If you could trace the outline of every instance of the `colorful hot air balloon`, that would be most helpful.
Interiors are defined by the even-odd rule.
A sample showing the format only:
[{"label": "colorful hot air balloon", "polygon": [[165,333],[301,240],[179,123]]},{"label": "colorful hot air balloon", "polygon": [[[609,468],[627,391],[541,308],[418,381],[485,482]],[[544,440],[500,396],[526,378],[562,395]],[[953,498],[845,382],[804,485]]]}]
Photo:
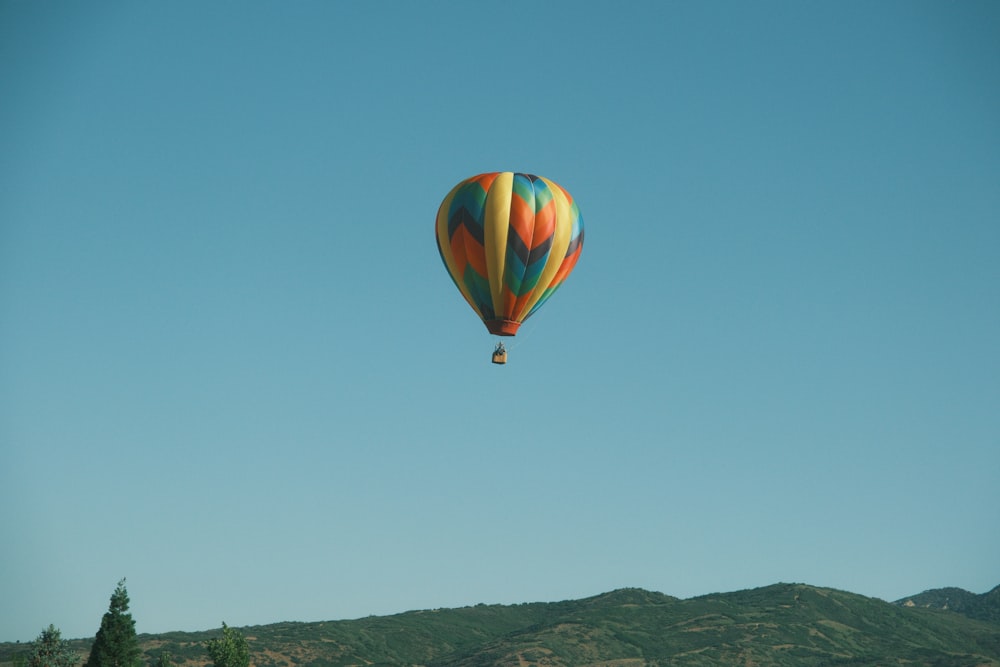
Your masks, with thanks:
[{"label": "colorful hot air balloon", "polygon": [[522,322],[536,312],[559,287],[572,270],[579,257],[584,237],[583,222],[578,208],[568,192],[549,179],[527,174],[508,172],[494,172],[477,175],[461,182],[451,190],[439,208],[436,223],[436,239],[441,258],[458,289],[492,334],[500,336],[514,336]]}]

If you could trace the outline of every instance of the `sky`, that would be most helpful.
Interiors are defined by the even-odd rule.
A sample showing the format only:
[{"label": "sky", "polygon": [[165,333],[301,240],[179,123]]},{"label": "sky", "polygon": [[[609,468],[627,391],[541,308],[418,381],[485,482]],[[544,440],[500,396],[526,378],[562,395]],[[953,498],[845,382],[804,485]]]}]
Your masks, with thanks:
[{"label": "sky", "polygon": [[[0,0],[0,641],[30,641],[52,622],[68,639],[95,635],[117,581],[125,579],[139,633],[351,618],[466,605],[574,599],[638,586],[683,598],[791,581],[830,587],[890,601],[931,588],[957,586],[982,594],[1000,581],[1000,4],[974,1],[546,2],[39,2]],[[512,341],[506,366],[489,363],[494,340],[455,289],[437,253],[433,227],[438,204],[458,181],[478,173],[505,170],[543,175],[573,193],[587,236],[575,273]]]}]

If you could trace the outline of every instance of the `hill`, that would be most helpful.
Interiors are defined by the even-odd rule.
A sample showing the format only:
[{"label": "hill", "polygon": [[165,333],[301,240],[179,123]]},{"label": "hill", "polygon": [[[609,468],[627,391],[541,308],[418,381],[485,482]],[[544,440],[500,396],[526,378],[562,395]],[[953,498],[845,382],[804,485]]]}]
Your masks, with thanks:
[{"label": "hill", "polygon": [[[464,608],[415,611],[389,616],[316,623],[281,623],[240,629],[248,638],[255,667],[336,667],[352,665],[420,665],[428,667],[534,666],[567,666],[616,667],[712,665],[914,665],[967,667],[1000,665],[1000,625],[929,607],[899,605],[836,590],[797,584],[778,584],[762,588],[703,596],[684,600],[640,589],[623,589],[580,600],[512,605],[479,605]],[[202,643],[220,630],[192,633],[175,632],[138,637],[150,664],[169,651],[179,667],[199,667],[209,662]],[[0,644],[0,661],[9,661],[27,651],[24,645]],[[92,640],[72,640],[71,645],[84,657]]]},{"label": "hill", "polygon": [[952,611],[975,619],[993,622],[1000,622],[1000,585],[985,593],[975,594],[960,588],[952,587],[928,590],[916,595],[896,601],[895,604],[910,607],[918,607]]}]

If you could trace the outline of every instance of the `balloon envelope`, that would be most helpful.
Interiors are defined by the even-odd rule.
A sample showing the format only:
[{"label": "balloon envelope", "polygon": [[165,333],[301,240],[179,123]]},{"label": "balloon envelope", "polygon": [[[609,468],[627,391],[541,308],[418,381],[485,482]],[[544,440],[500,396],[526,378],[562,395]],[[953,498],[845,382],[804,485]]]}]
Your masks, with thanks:
[{"label": "balloon envelope", "polygon": [[521,323],[538,310],[559,287],[575,266],[581,252],[584,236],[582,219],[577,206],[568,192],[551,180],[533,175],[510,172],[493,172],[478,175],[462,181],[451,190],[439,208],[436,221],[436,239],[441,258],[458,289],[493,335],[514,336]]}]

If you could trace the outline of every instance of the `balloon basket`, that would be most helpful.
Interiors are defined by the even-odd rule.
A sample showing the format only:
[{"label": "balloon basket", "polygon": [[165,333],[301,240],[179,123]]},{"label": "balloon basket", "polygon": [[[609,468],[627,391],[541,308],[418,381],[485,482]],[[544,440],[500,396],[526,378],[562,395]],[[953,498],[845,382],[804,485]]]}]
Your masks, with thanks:
[{"label": "balloon basket", "polygon": [[507,358],[507,354],[505,350],[495,351],[492,355],[492,363],[497,364],[506,364]]}]

